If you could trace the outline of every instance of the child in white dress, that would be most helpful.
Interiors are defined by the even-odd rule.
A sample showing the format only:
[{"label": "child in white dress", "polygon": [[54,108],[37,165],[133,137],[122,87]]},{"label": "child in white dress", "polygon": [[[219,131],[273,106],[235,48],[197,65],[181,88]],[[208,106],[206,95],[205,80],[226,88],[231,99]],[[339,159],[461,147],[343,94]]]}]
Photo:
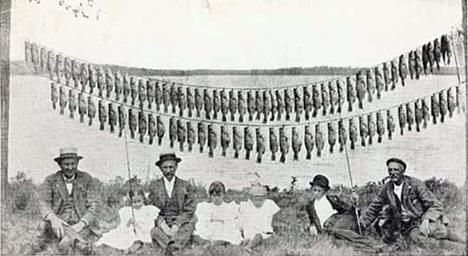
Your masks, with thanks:
[{"label": "child in white dress", "polygon": [[263,186],[254,186],[250,188],[249,195],[249,200],[240,204],[241,227],[244,239],[242,243],[247,249],[252,249],[260,245],[262,241],[273,234],[272,221],[274,216],[280,209],[275,202],[267,198],[267,189]]},{"label": "child in white dress", "polygon": [[132,209],[129,205],[124,207],[119,210],[120,223],[118,227],[105,234],[96,242],[96,246],[102,245],[104,244],[111,247],[123,250],[128,253],[132,253],[141,248],[144,243],[152,243],[150,232],[154,225],[154,220],[159,216],[160,209],[152,205],[144,205],[145,197],[144,191],[141,189],[138,190],[129,192],[129,197],[133,204],[134,219],[132,213]]},{"label": "child in white dress", "polygon": [[234,201],[227,203],[224,201],[225,187],[223,183],[218,181],[212,183],[209,187],[210,202],[202,202],[198,204],[195,214],[197,221],[194,234],[214,245],[230,243],[236,245],[240,244],[242,238],[241,235],[239,219],[239,206]]}]

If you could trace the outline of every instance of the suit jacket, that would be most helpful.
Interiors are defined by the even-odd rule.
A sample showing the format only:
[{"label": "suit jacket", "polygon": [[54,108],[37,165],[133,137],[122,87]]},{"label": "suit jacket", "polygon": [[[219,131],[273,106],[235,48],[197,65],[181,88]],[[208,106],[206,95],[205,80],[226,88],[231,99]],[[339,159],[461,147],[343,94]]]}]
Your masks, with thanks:
[{"label": "suit jacket", "polygon": [[[312,201],[306,205],[305,209],[309,217],[310,223],[312,225],[314,225],[319,233],[322,233],[324,230],[323,224],[324,224],[326,220],[319,220],[314,204],[315,200]],[[351,206],[348,205],[337,197],[338,196],[326,195],[326,198],[330,203],[333,209],[337,211],[339,214],[344,213],[350,210]]]},{"label": "suit jacket", "polygon": [[400,203],[400,201],[394,192],[394,186],[391,181],[386,183],[360,217],[360,224],[365,228],[372,224],[373,222],[378,216],[381,211],[383,206],[388,205],[395,209],[401,209],[401,205],[407,210],[411,220],[424,219],[435,221],[442,217],[443,217],[443,206],[435,196],[425,185],[421,180],[408,176],[404,176],[403,178],[402,199]]},{"label": "suit jacket", "polygon": [[[175,222],[179,227],[186,223],[190,222],[192,220],[196,207],[196,205],[193,196],[194,191],[192,187],[188,181],[175,177],[174,176],[175,180],[171,198],[174,197],[176,198],[179,212],[179,216],[177,216]],[[164,208],[165,203],[168,196],[166,190],[163,178],[154,181],[150,186],[149,202],[160,209]],[[163,216],[159,215],[157,221],[158,222]]]},{"label": "suit jacket", "polygon": [[[74,204],[78,217],[89,225],[91,225],[94,221],[99,203],[97,195],[97,182],[88,173],[80,171],[76,171],[76,175],[73,184],[73,192]],[[40,188],[40,208],[41,212],[44,217],[49,214],[59,214],[63,204],[67,199],[68,193],[63,176],[62,171],[59,171],[54,174],[47,176]]]}]

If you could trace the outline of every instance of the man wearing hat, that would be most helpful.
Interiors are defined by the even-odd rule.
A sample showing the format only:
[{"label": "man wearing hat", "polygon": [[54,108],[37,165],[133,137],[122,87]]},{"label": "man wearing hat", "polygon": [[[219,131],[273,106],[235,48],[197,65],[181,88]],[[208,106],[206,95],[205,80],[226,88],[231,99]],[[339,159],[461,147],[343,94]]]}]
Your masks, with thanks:
[{"label": "man wearing hat", "polygon": [[157,180],[151,184],[149,198],[150,202],[161,210],[159,215],[155,222],[155,226],[151,232],[151,236],[154,242],[166,251],[166,255],[171,255],[174,251],[182,249],[185,247],[190,239],[195,227],[193,217],[196,207],[193,195],[193,191],[192,187],[188,181],[178,178],[175,174],[181,159],[173,153],[164,153],[159,156],[159,160],[155,163],[159,168],[163,174],[162,178]]},{"label": "man wearing hat", "polygon": [[447,240],[460,241],[447,229],[448,221],[443,214],[443,206],[433,193],[428,189],[422,181],[416,178],[404,175],[407,166],[405,162],[398,158],[389,158],[386,163],[388,170],[388,182],[386,182],[367,208],[362,214],[359,221],[362,228],[366,229],[377,219],[376,228],[382,232],[384,242],[398,246],[401,237],[408,237],[411,242],[424,248],[446,246],[449,248],[463,248],[464,244],[449,241]]},{"label": "man wearing hat", "polygon": [[60,167],[60,170],[53,174],[48,176],[40,188],[39,201],[40,209],[43,219],[39,229],[40,233],[32,249],[36,252],[43,250],[47,242],[49,242],[54,239],[59,239],[59,249],[66,250],[75,247],[83,252],[91,249],[86,240],[95,234],[92,230],[98,205],[96,181],[87,173],[77,170],[79,160],[84,158],[78,154],[76,148],[70,147],[60,149],[60,155],[54,159]]}]

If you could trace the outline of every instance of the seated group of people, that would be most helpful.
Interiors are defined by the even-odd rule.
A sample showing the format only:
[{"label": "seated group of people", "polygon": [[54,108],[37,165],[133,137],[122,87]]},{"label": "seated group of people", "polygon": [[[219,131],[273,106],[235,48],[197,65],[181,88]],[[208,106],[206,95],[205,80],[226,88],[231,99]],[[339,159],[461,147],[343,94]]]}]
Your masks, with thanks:
[{"label": "seated group of people", "polygon": [[[272,221],[274,216],[280,209],[273,200],[267,199],[268,192],[265,186],[252,186],[249,190],[249,200],[239,203],[225,200],[226,188],[222,182],[213,182],[208,188],[209,200],[196,204],[191,184],[175,175],[181,159],[173,153],[161,154],[156,164],[164,176],[150,184],[149,197],[145,199],[145,191],[139,188],[129,191],[130,205],[119,210],[120,224],[114,229],[102,235],[96,243],[90,245],[89,238],[100,233],[95,228],[95,217],[99,206],[96,193],[96,184],[90,174],[77,170],[78,162],[82,157],[78,155],[76,148],[65,148],[60,150],[60,156],[55,159],[61,170],[47,177],[40,191],[40,203],[43,220],[40,226],[40,233],[32,247],[33,253],[43,250],[47,243],[55,239],[59,240],[59,250],[78,250],[83,253],[89,253],[94,249],[108,246],[130,253],[137,251],[147,242],[162,248],[168,256],[184,248],[191,242],[205,246],[230,245],[241,246],[249,251],[262,244],[263,240],[273,235]],[[464,239],[456,237],[447,227],[449,222],[443,214],[443,206],[420,180],[405,175],[406,163],[400,159],[392,158],[387,161],[389,180],[377,194],[368,207],[359,214],[355,206],[344,203],[339,197],[328,195],[329,181],[324,175],[316,175],[311,183],[311,187],[302,203],[309,216],[310,222],[309,231],[311,235],[328,234],[339,240],[347,242],[358,247],[382,248],[382,244],[392,245],[397,243],[400,238],[408,238],[413,243],[426,248],[444,246],[451,248],[464,248]],[[364,235],[363,231],[373,225],[382,235],[381,242]],[[149,201],[148,206],[143,203]]]}]

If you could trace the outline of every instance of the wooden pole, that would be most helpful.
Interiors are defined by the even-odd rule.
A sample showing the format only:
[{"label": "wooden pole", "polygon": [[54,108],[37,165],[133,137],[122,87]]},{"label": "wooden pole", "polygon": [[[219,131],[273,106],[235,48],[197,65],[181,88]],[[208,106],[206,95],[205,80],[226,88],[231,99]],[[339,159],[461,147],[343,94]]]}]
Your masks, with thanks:
[{"label": "wooden pole", "polygon": [[[468,35],[467,30],[467,0],[461,0],[462,4],[462,24],[464,39],[464,55],[465,85],[465,105],[468,98],[468,60],[467,45],[468,41],[467,36]],[[468,111],[464,113],[466,114],[465,123],[465,157],[466,166],[468,166],[468,155],[466,155],[466,152],[468,152],[468,135],[467,137],[468,131]],[[468,204],[465,204],[465,218],[468,224],[468,213],[467,215],[468,210]],[[465,192],[468,191],[467,184],[468,186],[468,175],[466,175],[465,182]],[[466,232],[466,238],[468,238],[468,232]],[[467,224],[465,224],[465,229],[468,228]],[[468,252],[468,246],[466,249]],[[466,167],[465,170],[466,173]]]},{"label": "wooden pole", "polygon": [[9,101],[10,95],[9,91],[10,73],[10,30],[11,8],[11,0],[0,0],[0,57],[1,55],[0,64],[0,77],[1,99],[1,200],[3,204],[6,200],[7,189],[8,183],[8,144],[9,122]]}]

